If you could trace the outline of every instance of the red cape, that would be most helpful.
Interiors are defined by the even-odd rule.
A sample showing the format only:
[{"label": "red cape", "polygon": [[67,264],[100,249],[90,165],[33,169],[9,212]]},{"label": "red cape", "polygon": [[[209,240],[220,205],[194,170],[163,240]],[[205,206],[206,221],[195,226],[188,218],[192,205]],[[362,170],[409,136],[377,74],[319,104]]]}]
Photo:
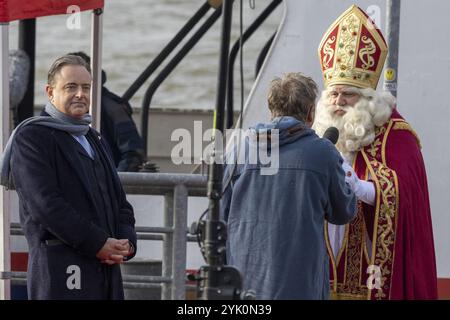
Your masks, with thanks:
[{"label": "red cape", "polygon": [[332,297],[340,299],[437,299],[437,280],[434,244],[426,174],[418,137],[407,122],[394,110],[389,121],[382,127],[378,128],[374,142],[357,153],[354,165],[355,170],[361,179],[372,180],[376,187],[376,202],[374,207],[359,203],[359,214],[346,228],[343,245],[337,259],[334,259],[327,239],[331,261],[330,268]]}]

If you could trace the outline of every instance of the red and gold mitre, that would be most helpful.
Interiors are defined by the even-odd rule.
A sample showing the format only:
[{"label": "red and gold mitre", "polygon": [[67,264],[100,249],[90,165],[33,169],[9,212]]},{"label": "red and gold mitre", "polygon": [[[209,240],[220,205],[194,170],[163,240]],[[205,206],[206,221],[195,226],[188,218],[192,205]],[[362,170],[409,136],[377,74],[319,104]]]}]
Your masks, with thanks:
[{"label": "red and gold mitre", "polygon": [[331,26],[325,34],[319,46],[319,57],[323,74],[325,87],[339,84],[355,86],[361,88],[371,88],[376,89],[378,81],[382,71],[388,50],[384,37],[379,29],[367,15],[367,14],[358,7],[353,5],[340,16]]}]

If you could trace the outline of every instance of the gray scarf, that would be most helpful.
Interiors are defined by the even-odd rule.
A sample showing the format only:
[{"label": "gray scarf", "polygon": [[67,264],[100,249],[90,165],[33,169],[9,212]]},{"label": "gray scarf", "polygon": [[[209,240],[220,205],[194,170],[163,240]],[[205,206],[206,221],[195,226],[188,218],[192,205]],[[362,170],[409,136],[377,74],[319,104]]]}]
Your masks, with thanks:
[{"label": "gray scarf", "polygon": [[85,135],[89,130],[89,126],[92,120],[91,115],[87,114],[80,119],[69,116],[56,109],[56,107],[51,103],[49,101],[45,107],[45,112],[51,116],[38,116],[29,118],[20,123],[13,131],[8,141],[0,162],[1,174],[1,179],[0,184],[4,186],[8,189],[14,189],[14,188],[10,172],[11,150],[16,132],[26,125],[32,124],[44,126],[67,132],[73,135]]}]

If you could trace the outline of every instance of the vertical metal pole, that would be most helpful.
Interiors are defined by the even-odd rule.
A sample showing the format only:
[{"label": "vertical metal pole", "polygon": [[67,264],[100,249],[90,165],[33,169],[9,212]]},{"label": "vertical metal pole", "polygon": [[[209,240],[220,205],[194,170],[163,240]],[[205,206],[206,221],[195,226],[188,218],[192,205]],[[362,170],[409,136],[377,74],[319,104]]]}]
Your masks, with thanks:
[{"label": "vertical metal pole", "polygon": [[[214,117],[214,129],[223,134],[224,128],[224,121],[226,97],[228,61],[232,17],[232,0],[223,0],[223,13],[221,42],[219,66],[219,71],[217,88],[216,107]],[[214,137],[215,141],[215,156],[214,163],[210,167],[208,186],[208,196],[210,200],[209,207],[209,219],[213,221],[219,221],[219,203],[222,191],[223,166],[215,160],[221,158],[223,150],[222,149],[223,141],[219,141],[220,137]],[[209,264],[215,265],[216,261],[208,261]],[[207,227],[207,229],[207,239],[209,232]]]},{"label": "vertical metal pole", "polygon": [[102,57],[102,29],[103,25],[102,16],[103,11],[101,8],[93,10],[92,21],[92,31],[91,58],[91,67],[93,82],[91,93],[91,103],[90,112],[92,116],[92,127],[99,131],[100,131],[101,127],[101,100],[102,84],[101,73],[102,67],[101,63]]},{"label": "vertical metal pole", "polygon": [[[1,131],[0,146],[2,152],[5,147],[10,134],[10,117],[9,94],[9,50],[8,23],[0,23],[0,68],[1,72],[0,77],[0,100],[2,108],[0,126],[0,133]],[[0,206],[0,272],[10,272],[10,222],[9,211],[10,205],[9,192],[3,187],[1,187]],[[6,279],[0,279],[0,300],[10,299],[10,280]]]},{"label": "vertical metal pole", "polygon": [[[162,269],[162,277],[172,278],[173,254],[173,233],[165,233],[163,236],[163,246]],[[173,228],[174,200],[174,196],[171,192],[165,195],[164,210],[164,227]],[[161,296],[162,300],[170,300],[172,291],[173,281],[170,283],[162,283],[162,289]]]},{"label": "vertical metal pole", "polygon": [[187,221],[188,191],[185,185],[177,185],[174,189],[174,230],[173,239],[174,245],[172,263],[173,276],[172,289],[172,299],[177,300],[184,300],[186,292],[186,261],[187,239]]},{"label": "vertical metal pole", "polygon": [[399,48],[400,20],[400,16],[401,0],[387,0],[386,5],[387,14],[386,25],[386,33],[388,49],[388,53],[385,65],[384,82],[383,90],[390,91],[393,96],[397,97],[398,62]]},{"label": "vertical metal pole", "polygon": [[[202,267],[200,273],[202,279],[200,289],[202,290],[201,297],[206,300],[211,299],[217,299],[222,297],[222,291],[218,288],[223,281],[223,274],[221,273],[224,263],[221,248],[223,240],[218,237],[222,227],[220,220],[220,201],[222,190],[223,167],[221,162],[216,161],[223,156],[223,139],[220,134],[219,136],[214,136],[215,142],[214,156],[213,162],[209,167],[209,176],[207,188],[207,193],[209,200],[209,207],[208,218],[205,224],[205,237],[204,244],[206,259],[208,266]],[[219,63],[219,74],[218,78],[216,106],[214,117],[214,126],[215,132],[223,133],[224,125],[224,118],[226,98],[227,76],[230,38],[232,17],[232,10],[233,0],[223,0],[223,14],[221,38],[221,47]]]},{"label": "vertical metal pole", "polygon": [[34,92],[35,70],[35,57],[36,19],[27,19],[19,21],[19,48],[25,51],[28,56],[30,60],[30,64],[27,88],[26,92],[22,100],[18,106],[17,118],[14,125],[16,125],[22,121],[34,115]]}]

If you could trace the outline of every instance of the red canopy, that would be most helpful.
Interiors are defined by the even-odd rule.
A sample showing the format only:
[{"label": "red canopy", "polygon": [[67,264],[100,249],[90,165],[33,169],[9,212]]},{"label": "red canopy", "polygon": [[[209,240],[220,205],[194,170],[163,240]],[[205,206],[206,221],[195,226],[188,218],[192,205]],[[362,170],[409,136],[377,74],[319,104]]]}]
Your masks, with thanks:
[{"label": "red canopy", "polygon": [[104,7],[104,0],[0,0],[0,23],[18,20],[34,18],[44,16],[63,14],[67,14],[67,8],[72,5],[78,5],[81,11]]}]

